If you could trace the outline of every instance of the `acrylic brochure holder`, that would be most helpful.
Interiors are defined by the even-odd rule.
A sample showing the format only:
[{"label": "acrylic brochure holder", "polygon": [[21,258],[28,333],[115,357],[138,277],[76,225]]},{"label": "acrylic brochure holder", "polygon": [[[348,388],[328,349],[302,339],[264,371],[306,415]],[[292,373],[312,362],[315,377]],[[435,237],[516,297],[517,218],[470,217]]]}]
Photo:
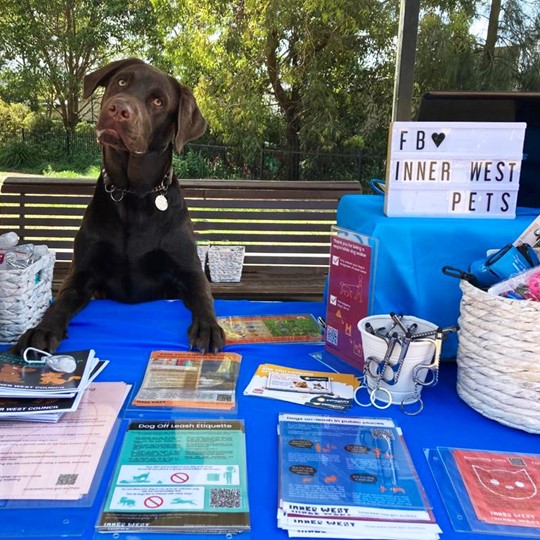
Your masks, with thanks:
[{"label": "acrylic brochure holder", "polygon": [[540,455],[509,452],[498,452],[440,447],[425,450],[425,454],[449,517],[455,531],[480,534],[501,535],[516,537],[540,538]]},{"label": "acrylic brochure holder", "polygon": [[334,355],[359,371],[363,370],[363,356],[361,336],[358,326],[359,321],[371,313],[374,292],[378,245],[377,239],[355,231],[333,225],[330,252],[328,285],[326,293],[326,322],[325,351]]},{"label": "acrylic brochure holder", "polygon": [[[25,500],[6,499],[0,500],[0,504],[2,519],[0,523],[0,538],[34,538],[47,537],[51,538],[68,537],[81,537],[93,529],[95,522],[95,516],[92,509],[104,495],[102,479],[107,475],[112,455],[117,444],[118,435],[121,431],[122,421],[118,417],[110,432],[107,442],[104,447],[88,493],[84,496],[76,500],[48,499]],[[67,474],[65,479],[59,478],[58,482],[71,482]],[[46,446],[42,452],[47,453]]]},{"label": "acrylic brochure holder", "polygon": [[128,421],[115,467],[97,518],[95,538],[129,539],[148,538],[148,532],[162,539],[183,537],[188,539],[205,537],[230,538],[232,534],[242,533],[242,538],[250,538],[250,516],[247,485],[247,469],[244,421],[235,419],[203,419],[193,417],[171,420],[161,419]]},{"label": "acrylic brochure holder", "polygon": [[175,417],[188,415],[203,416],[207,415],[229,417],[237,414],[237,382],[242,358],[240,354],[229,352],[206,354],[194,352],[163,350],[154,350],[150,354],[144,376],[135,391],[126,408],[126,416],[133,418],[151,418],[157,416],[171,419]]}]

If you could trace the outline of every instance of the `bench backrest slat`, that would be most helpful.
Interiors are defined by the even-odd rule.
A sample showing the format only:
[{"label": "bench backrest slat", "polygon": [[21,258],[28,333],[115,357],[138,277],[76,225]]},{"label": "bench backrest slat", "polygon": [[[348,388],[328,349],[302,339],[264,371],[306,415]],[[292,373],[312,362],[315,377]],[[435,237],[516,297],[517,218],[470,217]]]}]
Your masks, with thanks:
[{"label": "bench backrest slat", "polygon": [[[180,180],[199,243],[209,244],[241,244],[247,246],[243,271],[256,270],[266,266],[284,267],[306,267],[322,270],[327,268],[331,226],[335,223],[337,203],[342,194],[362,192],[358,182],[286,182],[199,180]],[[71,260],[74,235],[79,227],[85,210],[95,190],[95,179],[65,179],[42,177],[7,177],[0,187],[0,233],[14,231],[20,236],[21,242],[44,243],[57,252],[57,260],[63,268]]]}]

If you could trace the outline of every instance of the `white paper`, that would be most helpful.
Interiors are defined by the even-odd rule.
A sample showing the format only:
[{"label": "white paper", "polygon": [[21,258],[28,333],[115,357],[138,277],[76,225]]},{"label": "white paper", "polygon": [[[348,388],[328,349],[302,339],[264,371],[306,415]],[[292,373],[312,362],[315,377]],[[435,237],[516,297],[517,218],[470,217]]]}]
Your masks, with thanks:
[{"label": "white paper", "polygon": [[78,500],[88,493],[109,435],[130,387],[122,382],[92,383],[85,392],[79,408],[76,412],[65,414],[61,421],[55,424],[43,424],[12,422],[0,422],[0,499]]}]

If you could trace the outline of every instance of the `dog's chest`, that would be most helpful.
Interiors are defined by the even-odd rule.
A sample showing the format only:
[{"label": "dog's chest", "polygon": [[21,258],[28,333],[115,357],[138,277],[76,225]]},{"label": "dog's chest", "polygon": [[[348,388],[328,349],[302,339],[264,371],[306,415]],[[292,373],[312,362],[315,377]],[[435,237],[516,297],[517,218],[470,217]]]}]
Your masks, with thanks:
[{"label": "dog's chest", "polygon": [[100,267],[99,278],[99,287],[101,295],[124,302],[137,302],[169,297],[176,266],[175,259],[170,253],[160,248],[158,244],[153,244],[143,235],[139,235],[135,238],[126,239],[121,243],[104,243],[102,251],[103,263]]}]

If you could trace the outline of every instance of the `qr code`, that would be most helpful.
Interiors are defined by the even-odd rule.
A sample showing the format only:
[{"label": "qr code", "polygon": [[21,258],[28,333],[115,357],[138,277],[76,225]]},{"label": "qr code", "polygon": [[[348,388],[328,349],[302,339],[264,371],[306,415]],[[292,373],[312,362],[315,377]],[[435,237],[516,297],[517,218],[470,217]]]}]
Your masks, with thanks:
[{"label": "qr code", "polygon": [[231,402],[232,400],[232,396],[229,394],[217,394],[216,399],[216,401],[221,402]]},{"label": "qr code", "polygon": [[330,326],[327,326],[326,333],[326,341],[330,344],[336,346],[338,346],[338,330]]},{"label": "qr code", "polygon": [[210,490],[210,506],[216,508],[240,508],[241,504],[241,494],[240,489],[224,488],[218,488]]},{"label": "qr code", "polygon": [[57,480],[56,485],[73,485],[77,482],[78,474],[60,474]]}]

